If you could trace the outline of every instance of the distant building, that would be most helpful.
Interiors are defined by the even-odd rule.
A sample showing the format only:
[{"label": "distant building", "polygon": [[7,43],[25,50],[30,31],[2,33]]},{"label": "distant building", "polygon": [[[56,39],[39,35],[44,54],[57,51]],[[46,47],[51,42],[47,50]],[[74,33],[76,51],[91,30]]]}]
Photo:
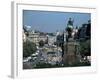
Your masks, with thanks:
[{"label": "distant building", "polygon": [[81,28],[80,27],[80,32],[79,37],[81,38],[85,38],[86,34],[86,32],[87,24],[83,24]]},{"label": "distant building", "polygon": [[41,34],[40,32],[36,32],[33,30],[30,32],[29,33],[28,40],[34,43],[36,43],[36,45],[40,45],[39,44],[40,41],[44,41],[44,43],[47,39],[47,35],[45,34]]},{"label": "distant building", "polygon": [[56,43],[56,36],[54,35],[50,36],[52,35],[48,35],[48,43],[49,45],[53,45],[54,43],[55,41]]},{"label": "distant building", "polygon": [[64,43],[64,33],[63,33],[59,35],[57,35],[56,40],[58,46],[59,46]]},{"label": "distant building", "polygon": [[39,42],[39,33],[35,33],[34,31],[30,32],[29,33],[28,40],[34,43],[36,43],[37,46]]},{"label": "distant building", "polygon": [[88,40],[91,36],[91,24],[89,23],[87,24],[83,24],[81,28],[78,30],[78,34],[79,38],[88,38]]},{"label": "distant building", "polygon": [[23,36],[23,42],[26,42],[26,35],[24,31],[24,29],[22,34]]},{"label": "distant building", "polygon": [[47,35],[45,34],[40,34],[39,37],[39,41],[44,41],[45,43],[47,39]]},{"label": "distant building", "polygon": [[23,42],[26,42],[28,33],[26,29],[24,27],[23,29],[22,35],[23,39]]},{"label": "distant building", "polygon": [[56,33],[56,36],[60,34],[60,32],[58,30]]}]

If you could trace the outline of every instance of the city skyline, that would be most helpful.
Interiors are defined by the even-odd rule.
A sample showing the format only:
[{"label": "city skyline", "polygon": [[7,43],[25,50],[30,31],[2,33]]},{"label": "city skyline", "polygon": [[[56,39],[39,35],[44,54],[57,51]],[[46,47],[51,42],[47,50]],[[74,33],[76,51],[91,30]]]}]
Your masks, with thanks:
[{"label": "city skyline", "polygon": [[74,23],[73,25],[74,27],[78,26],[79,27],[83,24],[88,22],[88,20],[91,20],[91,14],[89,13],[82,13],[68,12],[60,12],[46,11],[41,11],[27,10],[23,10],[23,25],[26,26],[24,25],[31,26],[32,29],[37,30],[44,32],[50,32],[50,33],[54,32],[58,30],[58,31],[62,31],[65,30],[66,26],[67,28],[67,23],[69,19],[70,18],[74,19]]}]

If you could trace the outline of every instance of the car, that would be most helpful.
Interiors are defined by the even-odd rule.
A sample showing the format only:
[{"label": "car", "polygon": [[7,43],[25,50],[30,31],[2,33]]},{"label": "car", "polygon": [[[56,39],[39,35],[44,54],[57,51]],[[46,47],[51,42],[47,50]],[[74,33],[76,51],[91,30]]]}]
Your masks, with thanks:
[{"label": "car", "polygon": [[30,56],[24,59],[23,60],[24,63],[29,61],[29,60],[33,58]]},{"label": "car", "polygon": [[42,59],[41,57],[40,61],[44,61],[43,57]]},{"label": "car", "polygon": [[41,51],[37,50],[36,53],[39,53]]},{"label": "car", "polygon": [[34,57],[38,55],[38,53],[34,53],[36,54],[33,54],[30,56]]},{"label": "car", "polygon": [[31,59],[31,56],[26,58],[29,59],[27,60]]},{"label": "car", "polygon": [[27,60],[29,59],[24,59],[23,61],[24,63],[29,61]]}]

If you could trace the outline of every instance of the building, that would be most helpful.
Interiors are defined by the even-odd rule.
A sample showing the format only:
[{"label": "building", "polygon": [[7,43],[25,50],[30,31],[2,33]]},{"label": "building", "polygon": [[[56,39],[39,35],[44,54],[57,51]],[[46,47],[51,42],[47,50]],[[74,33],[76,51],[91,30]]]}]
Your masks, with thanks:
[{"label": "building", "polygon": [[23,28],[22,36],[23,40],[23,42],[26,42],[27,38],[27,33],[25,29]]},{"label": "building", "polygon": [[35,33],[35,31],[31,31],[33,32],[29,32],[28,39],[30,41],[37,44],[35,45],[38,45],[39,41],[39,33]]},{"label": "building", "polygon": [[78,31],[78,35],[80,39],[82,38],[86,39],[84,38],[90,38],[91,36],[91,24],[87,23],[89,24],[83,24],[82,26]]},{"label": "building", "polygon": [[48,35],[48,44],[50,45],[54,45],[54,44],[56,41],[56,36],[54,35]]},{"label": "building", "polygon": [[87,24],[83,24],[81,28],[80,29],[79,37],[81,38],[85,38],[86,34],[86,32]]},{"label": "building", "polygon": [[30,33],[29,31],[28,40],[34,43],[36,43],[36,45],[39,45],[40,40],[41,41],[45,42],[47,39],[47,35],[46,34],[42,34],[39,32],[35,32],[33,29]]},{"label": "building", "polygon": [[41,41],[46,42],[46,41],[48,38],[46,34],[40,34],[39,37],[39,41]]}]

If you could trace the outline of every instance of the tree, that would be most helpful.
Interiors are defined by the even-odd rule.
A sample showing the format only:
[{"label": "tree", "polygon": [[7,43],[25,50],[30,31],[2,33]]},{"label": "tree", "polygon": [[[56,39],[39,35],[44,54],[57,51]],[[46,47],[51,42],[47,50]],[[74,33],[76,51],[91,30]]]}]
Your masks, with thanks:
[{"label": "tree", "polygon": [[23,57],[27,57],[34,53],[35,51],[36,53],[37,47],[36,49],[36,44],[32,42],[28,41],[24,42],[23,43]]},{"label": "tree", "polygon": [[91,56],[91,49],[90,40],[85,40],[87,41],[80,42],[80,52],[82,57],[86,57],[87,59],[87,56]]},{"label": "tree", "polygon": [[44,46],[44,41],[42,40],[39,42],[39,46],[42,47]]},{"label": "tree", "polygon": [[89,37],[91,37],[91,23],[89,19],[86,30],[86,35]]}]

